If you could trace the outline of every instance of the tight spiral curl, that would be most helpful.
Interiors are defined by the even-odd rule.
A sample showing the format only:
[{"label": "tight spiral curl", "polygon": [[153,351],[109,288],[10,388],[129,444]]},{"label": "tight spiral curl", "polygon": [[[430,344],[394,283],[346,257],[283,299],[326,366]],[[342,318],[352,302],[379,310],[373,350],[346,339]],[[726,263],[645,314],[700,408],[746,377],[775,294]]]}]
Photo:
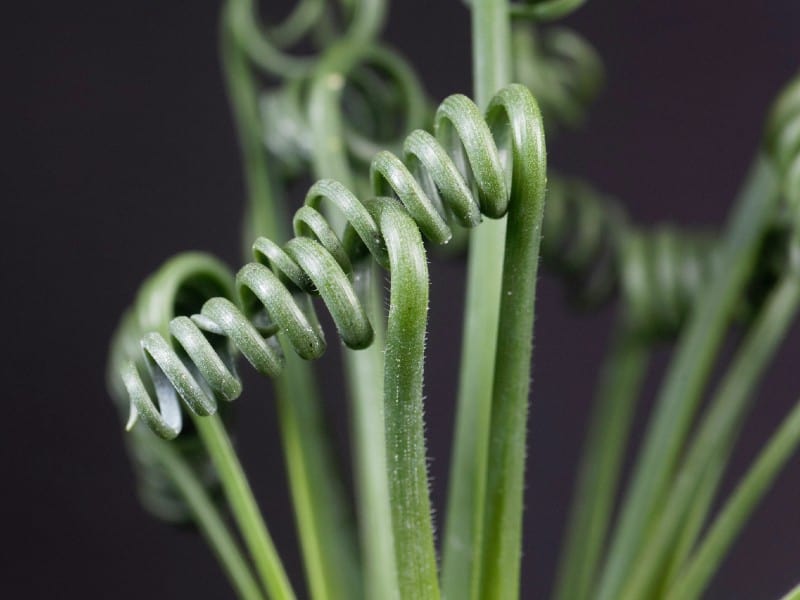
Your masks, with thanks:
[{"label": "tight spiral curl", "polygon": [[[138,370],[145,372],[148,368],[146,355],[142,353],[139,341],[146,332],[157,331],[166,336],[170,335],[166,325],[175,314],[190,314],[200,309],[204,300],[211,296],[233,294],[232,275],[224,265],[210,255],[198,253],[185,253],[169,260],[140,286],[134,306],[125,313],[112,341],[108,370],[108,386],[122,419],[130,412],[129,394],[119,374],[133,362]],[[166,470],[153,433],[145,427],[134,427],[124,439],[136,474],[138,494],[145,508],[158,517],[171,523],[186,524],[193,522],[193,512],[171,474]],[[217,499],[220,489],[218,475],[197,432],[192,427],[170,446],[212,496]],[[216,344],[225,360],[232,364],[232,359],[225,344]],[[165,383],[157,374],[149,384],[161,387]]]},{"label": "tight spiral curl", "polygon": [[[311,296],[321,295],[346,346],[362,349],[372,343],[373,331],[356,291],[360,269],[369,255],[388,270],[390,238],[397,244],[396,233],[382,228],[393,222],[382,215],[398,201],[425,237],[436,243],[446,243],[453,235],[447,221],[454,220],[466,227],[478,226],[484,214],[492,219],[505,216],[512,198],[529,201],[520,191],[545,180],[544,137],[539,109],[528,88],[514,84],[498,92],[490,103],[485,119],[473,102],[460,94],[446,98],[435,113],[434,135],[418,129],[405,138],[402,161],[389,151],[379,152],[372,162],[370,176],[375,199],[362,203],[338,181],[322,180],[313,185],[293,219],[295,237],[281,247],[266,238],[259,238],[253,246],[255,261],[244,266],[236,276],[236,303],[232,293],[207,294],[198,315],[182,309],[169,322],[168,331],[151,331],[140,338],[141,354],[120,367],[119,375],[131,401],[131,424],[140,416],[157,434],[172,439],[181,431],[182,419],[177,396],[198,416],[215,413],[218,399],[233,400],[241,393],[241,384],[233,369],[231,345],[260,373],[272,377],[280,372],[283,362],[282,349],[275,335],[280,332],[302,358],[315,359],[325,351],[324,336],[311,304]],[[336,207],[348,220],[340,238],[319,210],[324,201]],[[160,410],[150,396],[155,393]]]}]

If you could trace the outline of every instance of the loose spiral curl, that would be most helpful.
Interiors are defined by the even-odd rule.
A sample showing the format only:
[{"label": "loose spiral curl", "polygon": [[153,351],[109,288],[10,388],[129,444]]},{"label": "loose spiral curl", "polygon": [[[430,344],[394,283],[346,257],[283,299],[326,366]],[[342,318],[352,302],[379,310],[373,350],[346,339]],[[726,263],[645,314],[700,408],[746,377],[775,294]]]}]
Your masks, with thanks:
[{"label": "loose spiral curl", "polygon": [[[566,284],[567,293],[573,304],[583,308],[592,308],[608,302],[617,294],[621,295],[626,313],[626,325],[639,335],[656,339],[673,337],[680,330],[698,293],[717,268],[719,258],[718,239],[714,234],[664,226],[650,232],[633,226],[616,201],[577,180],[553,176],[549,184],[547,209],[543,223],[542,256],[544,265]],[[767,293],[790,264],[800,262],[800,136],[800,77],[789,84],[776,100],[767,122],[764,149],[780,175],[785,201],[761,243],[758,262],[737,311],[738,320],[746,320],[754,315]]]},{"label": "loose spiral curl", "polygon": [[547,28],[542,31],[532,24],[516,19],[512,31],[513,64],[515,79],[530,88],[537,97],[549,133],[556,126],[574,128],[581,124],[589,107],[599,95],[604,83],[604,71],[602,62],[596,50],[580,35],[568,28],[562,27]]},{"label": "loose spiral curl", "polygon": [[779,174],[783,199],[778,217],[778,235],[782,238],[781,251],[772,261],[774,271],[783,272],[790,269],[800,273],[800,73],[783,90],[774,104],[768,120],[765,143],[767,151]]},{"label": "loose spiral curl", "polygon": [[289,16],[280,24],[270,27],[264,26],[259,19],[256,0],[227,0],[224,10],[225,15],[238,42],[252,61],[267,73],[278,77],[291,79],[306,76],[314,69],[317,57],[292,54],[286,49],[309,37],[324,48],[339,39],[348,38],[352,43],[358,45],[373,39],[383,23],[386,11],[386,0],[360,0],[354,3],[342,3],[345,14],[343,31],[337,32],[332,7],[323,0],[301,0]]},{"label": "loose spiral curl", "polygon": [[800,76],[796,76],[792,82],[785,88],[776,101],[767,124],[766,141],[767,149],[779,172],[782,181],[783,193],[786,201],[785,206],[787,213],[793,215],[794,225],[798,225],[797,220],[800,216]]},{"label": "loose spiral curl", "polygon": [[[343,140],[348,156],[360,165],[369,165],[375,154],[384,148],[401,148],[403,141],[398,131],[404,132],[422,127],[430,121],[432,107],[414,71],[396,51],[382,44],[371,44],[359,49],[347,61],[347,68],[336,70],[342,78],[343,106],[349,108],[343,119]],[[311,159],[313,141],[309,122],[310,102],[310,90],[317,74],[312,72],[311,76],[289,80],[280,87],[262,93],[260,100],[260,112],[266,146],[275,163],[281,165],[283,175],[291,177],[304,174]]]},{"label": "loose spiral curl", "polygon": [[[601,194],[583,182],[552,175],[548,191],[548,207],[544,219],[541,252],[543,265],[563,283],[570,303],[581,310],[592,310],[620,297],[625,315],[625,325],[632,333],[649,340],[670,340],[678,334],[704,284],[717,270],[720,257],[719,237],[712,232],[662,225],[650,230],[632,226],[616,200]],[[762,241],[756,267],[736,310],[737,321],[746,321],[755,314],[769,291],[787,267],[787,260],[798,260],[798,245],[790,239],[798,230],[785,215],[778,215]]]},{"label": "loose spiral curl", "polygon": [[[346,346],[356,349],[370,345],[374,332],[354,288],[359,278],[359,266],[369,256],[388,270],[387,232],[378,227],[387,202],[399,201],[424,236],[436,243],[446,243],[453,235],[447,221],[454,220],[466,227],[476,227],[484,215],[495,219],[507,214],[510,198],[521,197],[515,187],[532,185],[518,174],[514,165],[534,165],[535,176],[544,181],[544,137],[538,106],[528,88],[511,84],[492,98],[485,119],[473,102],[461,94],[446,98],[435,113],[434,135],[418,129],[406,137],[402,160],[388,151],[379,152],[371,163],[370,176],[375,199],[363,203],[337,181],[323,180],[313,185],[293,220],[295,237],[282,246],[262,237],[253,244],[255,261],[244,266],[235,277],[236,304],[232,293],[208,294],[199,313],[170,319],[167,331],[152,331],[141,337],[140,369],[132,358],[118,370],[131,404],[131,424],[140,416],[160,437],[175,438],[181,430],[182,419],[177,396],[198,416],[214,414],[218,399],[233,400],[241,393],[241,384],[233,368],[231,345],[261,374],[273,377],[281,371],[284,356],[275,334],[282,333],[301,358],[316,359],[325,351],[325,338],[310,301],[312,296],[321,295]],[[349,222],[340,239],[319,210],[324,201],[336,207]],[[160,410],[150,394],[154,391]]]},{"label": "loose spiral curl", "polygon": [[607,303],[619,294],[625,306],[627,325],[641,335],[656,338],[672,337],[679,330],[701,285],[715,269],[718,258],[716,237],[706,232],[692,232],[664,225],[650,232],[633,227],[617,202],[578,180],[552,176],[548,191],[548,207],[543,224],[542,257],[544,265],[564,283],[571,304],[585,310],[593,309]]}]

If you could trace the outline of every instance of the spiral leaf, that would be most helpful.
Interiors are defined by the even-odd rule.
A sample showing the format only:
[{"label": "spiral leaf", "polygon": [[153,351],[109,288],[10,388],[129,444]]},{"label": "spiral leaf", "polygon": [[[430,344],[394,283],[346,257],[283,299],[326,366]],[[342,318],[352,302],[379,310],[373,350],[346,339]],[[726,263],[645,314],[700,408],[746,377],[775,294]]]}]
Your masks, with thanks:
[{"label": "spiral leaf", "polygon": [[[146,508],[160,518],[168,521],[184,523],[192,520],[192,509],[186,502],[185,495],[175,484],[174,476],[166,472],[152,439],[153,435],[145,426],[134,427],[128,415],[132,407],[129,392],[124,383],[127,378],[130,384],[131,368],[138,372],[147,373],[149,360],[141,348],[140,341],[146,332],[156,330],[168,335],[166,327],[174,313],[191,313],[199,309],[205,299],[215,295],[233,296],[232,276],[226,267],[211,256],[198,253],[185,253],[170,260],[141,286],[135,306],[125,314],[113,339],[108,369],[109,388],[122,416],[129,419],[130,433],[125,439],[137,475],[139,495]],[[192,429],[175,441],[173,446],[175,454],[186,463],[191,472],[211,494],[217,495],[219,491],[218,477],[196,431]],[[173,425],[162,430],[167,435],[181,426],[181,414],[174,393],[170,394],[171,387],[167,382],[163,390],[165,421]],[[136,381],[146,390],[152,391],[152,386],[164,384],[163,380],[147,378],[143,380],[137,376]],[[215,356],[222,357],[229,365],[232,357],[223,345],[218,345]],[[138,413],[132,412],[134,422]],[[142,387],[133,387],[138,393]]]},{"label": "spiral leaf", "polygon": [[[219,400],[234,400],[242,390],[232,366],[231,353],[234,347],[261,373],[273,377],[281,368],[282,352],[274,334],[282,331],[295,352],[305,359],[316,359],[325,351],[325,338],[308,297],[319,295],[331,313],[341,339],[351,348],[363,348],[371,343],[373,331],[349,279],[355,265],[368,254],[384,267],[388,267],[384,236],[377,223],[373,204],[362,204],[350,191],[336,181],[324,180],[313,184],[294,220],[295,237],[282,247],[262,237],[253,244],[255,262],[245,265],[236,276],[236,293],[207,294],[199,312],[177,311],[167,331],[149,332],[141,338],[142,355],[118,371],[132,402],[132,423],[140,416],[162,437],[173,438],[180,432],[181,421],[175,393],[183,399],[188,409],[199,415],[214,414]],[[506,214],[510,195],[508,165],[503,162],[493,131],[472,101],[462,95],[447,97],[435,114],[435,136],[418,129],[406,138],[402,161],[390,152],[379,152],[371,164],[371,180],[375,196],[395,196],[427,238],[445,244],[452,234],[448,221],[454,218],[464,226],[476,226],[484,214],[495,219]],[[349,224],[340,239],[318,210],[321,202],[329,202],[343,214]],[[527,90],[516,85],[517,95],[534,101]],[[509,120],[515,105],[506,105]],[[503,147],[502,157],[509,156],[510,148]]]}]

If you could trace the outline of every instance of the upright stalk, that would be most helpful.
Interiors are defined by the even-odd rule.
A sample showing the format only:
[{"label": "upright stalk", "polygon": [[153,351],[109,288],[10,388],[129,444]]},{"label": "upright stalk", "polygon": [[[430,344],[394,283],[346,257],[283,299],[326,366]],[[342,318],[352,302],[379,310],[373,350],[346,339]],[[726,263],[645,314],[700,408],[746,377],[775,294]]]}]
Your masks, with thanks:
[{"label": "upright stalk", "polygon": [[424,248],[418,227],[408,214],[392,200],[383,198],[378,201],[380,225],[389,255],[391,278],[391,292],[386,343],[385,397],[387,458],[394,539],[400,595],[404,600],[439,600],[439,588],[428,485],[423,416],[423,402],[422,391],[424,350],[427,321],[429,279]]},{"label": "upright stalk", "polygon": [[[488,446],[484,515],[481,537],[480,598],[512,600],[518,597],[523,524],[523,503],[535,292],[546,187],[546,160],[544,128],[538,107],[527,88],[517,85],[506,87],[491,100],[486,119],[496,134],[504,119],[508,119],[506,132],[513,146],[510,156],[512,177],[501,291],[501,297],[495,365]],[[516,105],[525,107],[511,116],[509,108]]]},{"label": "upright stalk", "polygon": [[362,596],[362,586],[354,518],[341,481],[322,408],[319,403],[319,394],[309,366],[296,356],[287,357],[284,372],[274,381],[281,434],[294,507],[310,594],[316,600],[346,600]]},{"label": "upright stalk", "polygon": [[[460,376],[443,545],[442,583],[444,596],[452,600],[473,597],[480,577],[478,556],[481,546],[481,524],[483,520],[489,428],[500,303],[506,223],[505,219],[485,222],[471,234],[469,256]],[[479,107],[485,108],[493,94],[511,81],[510,19],[507,0],[472,0],[473,71],[475,100]]]}]

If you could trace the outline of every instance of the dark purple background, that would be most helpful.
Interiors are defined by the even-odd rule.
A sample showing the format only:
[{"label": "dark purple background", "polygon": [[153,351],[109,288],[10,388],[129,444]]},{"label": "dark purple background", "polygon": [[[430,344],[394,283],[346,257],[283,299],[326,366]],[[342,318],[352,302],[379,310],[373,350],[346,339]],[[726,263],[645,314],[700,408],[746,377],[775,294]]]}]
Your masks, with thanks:
[{"label": "dark purple background", "polygon": [[[7,598],[223,598],[232,595],[206,547],[194,535],[159,524],[139,509],[121,442],[122,429],[103,386],[105,355],[110,332],[142,279],[172,253],[188,249],[208,249],[237,266],[242,198],[239,157],[218,66],[216,2],[148,2],[18,3],[4,18],[4,172],[3,327],[4,331],[2,464],[0,596]],[[598,47],[607,64],[608,86],[583,131],[561,136],[550,147],[551,163],[621,197],[635,220],[711,224],[722,221],[758,141],[769,100],[798,67],[800,8],[796,1],[591,2],[568,21]],[[559,286],[546,276],[539,289],[523,573],[524,598],[542,598],[549,590],[586,415],[612,317],[610,309],[593,316],[576,316],[564,307]],[[800,579],[800,466],[795,459],[747,528],[708,595],[713,598],[774,598]],[[433,98],[470,90],[469,13],[459,1],[396,0],[386,34],[416,64]],[[442,513],[459,343],[463,261],[433,258],[427,408],[435,503]],[[246,397],[239,401],[239,443],[272,530],[295,580],[300,574],[268,385],[249,377]],[[798,395],[798,327],[769,373],[737,454],[735,473],[740,472]],[[334,354],[319,364],[339,426],[345,422]],[[659,378],[652,375],[649,396]]]}]

